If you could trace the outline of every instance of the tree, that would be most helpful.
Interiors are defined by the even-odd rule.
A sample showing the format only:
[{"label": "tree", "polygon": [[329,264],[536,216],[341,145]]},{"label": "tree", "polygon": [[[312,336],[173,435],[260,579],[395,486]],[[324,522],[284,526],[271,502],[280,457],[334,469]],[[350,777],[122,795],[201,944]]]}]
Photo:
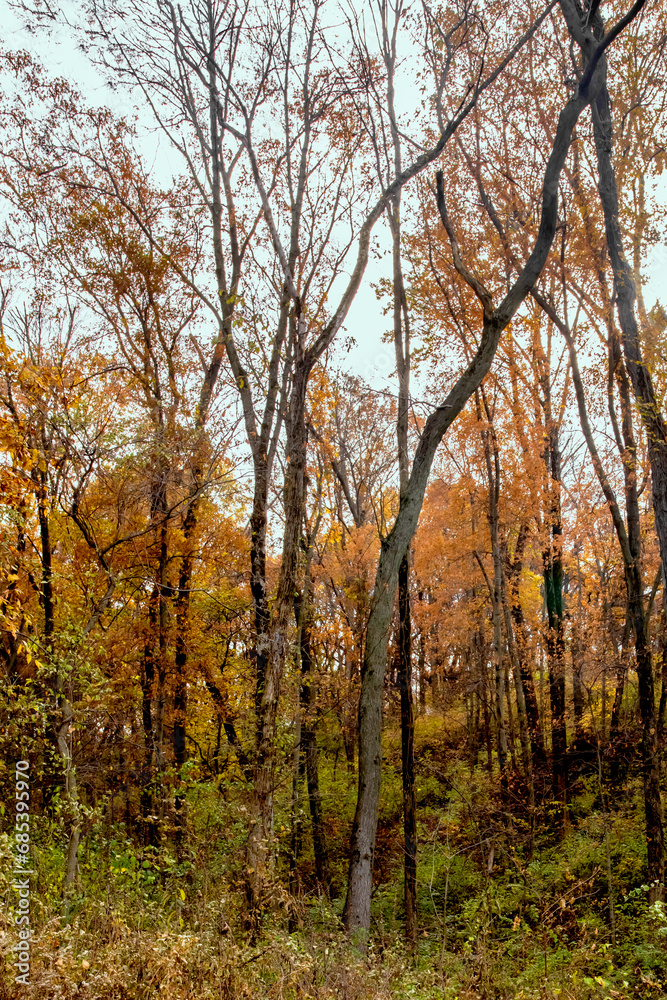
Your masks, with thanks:
[{"label": "tree", "polygon": [[[334,250],[337,228],[357,201],[348,169],[360,142],[355,94],[365,87],[370,67],[362,65],[342,73],[332,61],[320,27],[321,4],[308,12],[289,3],[267,18],[264,5],[242,7],[224,0],[180,9],[169,3],[97,6],[92,10],[95,42],[115,60],[115,72],[141,91],[167,138],[183,156],[208,212],[212,229],[215,291],[188,279],[220,331],[209,368],[212,383],[225,354],[237,388],[255,479],[252,521],[251,570],[256,632],[257,736],[254,817],[248,840],[248,901],[250,931],[256,933],[270,826],[274,764],[273,742],[277,706],[298,567],[298,539],[301,532],[306,444],[305,409],[307,389],[314,366],[331,345],[348,312],[366,268],[372,229],[403,186],[435,160],[476,102],[526,40],[522,37],[486,78],[473,74],[462,98],[445,119],[441,104],[435,141],[365,205],[351,231]],[[267,295],[273,312],[273,332],[267,342],[265,372],[255,372],[251,353],[244,358],[235,337],[234,322],[243,293],[242,270],[251,255],[261,219],[273,251]],[[282,560],[274,615],[270,614],[266,580],[266,539],[269,483],[284,420],[287,462],[283,496],[285,515]],[[446,54],[437,67],[439,94],[452,74],[456,50],[463,43],[466,9],[446,34]],[[255,141],[260,113],[280,116],[284,131],[280,153]],[[357,255],[346,287],[333,311],[325,307],[334,277],[354,244]],[[231,178],[252,178],[260,209],[250,203],[247,222],[236,205],[246,195],[235,195]],[[333,140],[340,153],[336,170],[332,170],[331,145],[325,175],[317,171],[320,143]],[[256,256],[259,275],[265,274],[262,250]],[[328,202],[333,208],[323,223],[320,207]],[[284,218],[279,198],[284,194],[289,210]],[[243,46],[250,27],[255,46]],[[294,65],[297,51],[302,64],[297,75]],[[266,401],[260,414],[257,401],[260,396]],[[155,249],[168,255],[157,240]]]},{"label": "tree", "polygon": [[557,222],[558,180],[566,158],[573,129],[582,111],[597,94],[605,64],[604,51],[641,8],[640,4],[610,29],[587,58],[586,65],[575,93],[562,110],[543,182],[540,227],[533,250],[521,273],[499,306],[494,308],[491,296],[461,260],[455,234],[446,212],[442,174],[438,174],[439,208],[451,242],[455,265],[481,301],[484,318],[482,336],[474,358],[440,405],[425,423],[415,456],[407,489],[403,492],[398,515],[380,556],[369,620],[360,706],[359,743],[359,789],[352,840],[346,914],[347,930],[367,933],[370,925],[371,874],[380,787],[381,756],[380,737],[381,692],[385,666],[387,633],[399,565],[415,531],[434,454],[441,438],[489,370],[502,332],[534,285],[546,261],[553,239]]},{"label": "tree", "polygon": [[[641,539],[637,484],[636,443],[633,427],[628,377],[622,362],[605,271],[605,266],[583,185],[578,148],[567,174],[581,218],[589,265],[594,271],[597,294],[603,301],[598,313],[607,327],[607,347],[609,359],[608,409],[623,467],[627,521],[625,526],[609,479],[596,448],[590,424],[571,331],[568,322],[567,285],[575,289],[573,293],[578,302],[577,317],[582,306],[591,307],[590,293],[582,291],[588,281],[581,276],[582,263],[568,254],[568,274],[564,268],[566,240],[564,227],[561,248],[561,274],[564,321],[554,311],[554,282],[550,293],[531,291],[549,319],[562,332],[567,340],[581,423],[596,473],[608,502],[623,555],[628,603],[628,622],[633,622],[643,728],[642,746],[650,880],[661,886],[664,880],[662,810],[659,791],[653,681],[648,642],[648,624],[641,580]],[[550,684],[551,688],[554,785],[562,802],[565,797],[565,763],[564,630],[562,599],[562,556],[552,543],[545,552],[545,588],[549,620]],[[606,177],[607,188],[612,183],[615,211],[612,237],[607,224],[607,237],[619,240],[618,201],[612,167],[599,138],[599,95],[593,107],[599,175]],[[481,183],[479,169],[469,164],[477,182],[485,209],[499,235],[508,265],[518,270],[517,259],[498,210]],[[551,408],[549,382],[541,377],[548,441],[548,457],[553,482],[559,482],[560,455]],[[583,46],[582,23],[568,7],[566,18],[569,32]],[[560,503],[555,496],[551,519],[553,533],[561,538]],[[615,383],[619,394],[621,421],[617,421],[613,396]],[[609,191],[605,199],[600,193],[606,220],[610,220]],[[613,727],[618,728],[618,703],[612,713]],[[530,215],[526,204],[518,206],[525,219]],[[543,372],[549,354],[537,359]],[[604,33],[600,21],[596,37],[598,41]],[[575,701],[575,716],[582,709]],[[630,280],[628,263],[623,270]],[[617,694],[622,694],[622,683],[618,683]],[[629,314],[626,307],[624,315],[627,324]]]}]

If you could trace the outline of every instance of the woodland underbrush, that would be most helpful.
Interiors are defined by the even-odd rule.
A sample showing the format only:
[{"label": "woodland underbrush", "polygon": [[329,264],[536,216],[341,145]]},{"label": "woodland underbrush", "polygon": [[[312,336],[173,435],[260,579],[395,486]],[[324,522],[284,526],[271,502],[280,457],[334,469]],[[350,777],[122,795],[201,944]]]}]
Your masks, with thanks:
[{"label": "woodland underbrush", "polygon": [[[353,776],[339,769],[324,775],[326,788],[338,791],[326,800],[331,867],[331,895],[317,888],[305,816],[298,865],[290,865],[291,806],[285,799],[276,811],[277,858],[271,886],[267,886],[263,938],[251,948],[243,935],[242,894],[246,810],[234,782],[190,781],[187,832],[182,838],[164,821],[160,848],[144,849],[122,821],[110,821],[109,809],[91,815],[81,848],[78,884],[63,906],[64,837],[58,816],[36,818],[33,835],[31,986],[19,988],[25,1000],[146,1000],[163,996],[176,1000],[237,1000],[266,997],[278,1000],[390,1000],[401,998],[428,1000],[543,1000],[656,1000],[667,995],[667,913],[660,902],[649,907],[640,779],[634,761],[626,761],[610,796],[591,753],[573,757],[574,789],[563,834],[559,834],[555,803],[539,801],[532,819],[520,781],[498,791],[497,776],[463,758],[444,768],[438,734],[425,722],[418,733],[420,844],[418,871],[420,934],[415,950],[407,948],[403,937],[400,796],[400,764],[394,744],[388,740],[373,910],[372,938],[366,955],[354,949],[341,930],[346,848],[351,820]],[[3,912],[1,1000],[19,996],[12,969],[15,935],[9,837],[1,836]]]}]

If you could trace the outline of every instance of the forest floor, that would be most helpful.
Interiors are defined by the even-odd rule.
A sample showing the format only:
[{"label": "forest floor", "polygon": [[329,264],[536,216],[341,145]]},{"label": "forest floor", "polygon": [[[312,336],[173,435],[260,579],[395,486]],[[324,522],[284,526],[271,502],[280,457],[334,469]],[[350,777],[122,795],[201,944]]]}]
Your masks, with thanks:
[{"label": "forest floor", "polygon": [[331,1000],[474,1000],[656,1000],[667,996],[667,916],[663,904],[648,905],[640,777],[633,765],[604,796],[595,766],[585,767],[573,783],[566,828],[561,836],[550,819],[553,803],[542,802],[532,853],[524,789],[510,785],[501,794],[480,763],[473,768],[461,760],[441,770],[447,750],[427,728],[418,733],[420,846],[418,875],[420,934],[415,951],[406,948],[402,931],[400,761],[389,739],[378,841],[371,946],[363,956],[346,941],[340,922],[346,874],[346,847],[354,798],[354,778],[338,765],[324,762],[323,785],[340,806],[327,814],[332,876],[331,900],[317,890],[305,816],[302,854],[297,871],[299,892],[287,893],[290,833],[289,802],[277,807],[275,832],[278,850],[274,885],[267,890],[263,936],[254,948],[246,943],[241,928],[242,879],[246,813],[236,782],[191,782],[187,839],[176,851],[174,832],[165,822],[162,848],[151,852],[138,848],[122,822],[106,813],[92,818],[81,845],[79,886],[62,908],[63,836],[57,819],[38,818],[33,829],[32,928],[30,986],[15,985],[11,841],[6,833],[0,837],[2,891],[6,904],[2,918],[0,1000],[151,1000],[162,996],[174,1000]]}]

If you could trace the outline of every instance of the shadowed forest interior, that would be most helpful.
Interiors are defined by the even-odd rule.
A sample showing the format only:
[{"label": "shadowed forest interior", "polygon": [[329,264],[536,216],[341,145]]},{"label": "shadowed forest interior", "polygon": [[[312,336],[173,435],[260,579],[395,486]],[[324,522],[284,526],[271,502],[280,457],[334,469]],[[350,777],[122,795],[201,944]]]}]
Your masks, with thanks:
[{"label": "shadowed forest interior", "polygon": [[[659,0],[542,3],[295,0],[65,0],[59,3],[17,1],[24,45],[1,50],[0,167],[0,748],[1,998],[369,1000],[656,999],[667,995],[664,812],[667,723],[667,335],[666,291],[667,12]],[[29,863],[29,911],[17,896],[16,872]]]}]

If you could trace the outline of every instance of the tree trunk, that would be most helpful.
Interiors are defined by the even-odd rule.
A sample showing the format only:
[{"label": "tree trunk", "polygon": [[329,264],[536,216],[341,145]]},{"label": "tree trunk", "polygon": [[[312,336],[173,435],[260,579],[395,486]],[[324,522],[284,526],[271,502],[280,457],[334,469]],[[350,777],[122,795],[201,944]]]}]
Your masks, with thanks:
[{"label": "tree trunk", "polygon": [[[499,521],[500,477],[500,460],[489,408],[482,389],[481,393],[489,425],[482,431],[489,495],[488,520],[494,571],[492,583],[489,587],[492,607],[494,638],[494,669],[495,677],[494,702],[496,722],[498,758],[503,788],[506,784],[507,757],[509,753],[505,710],[506,690],[505,670],[503,665],[502,614],[502,562]],[[482,418],[479,396],[477,393],[478,420]]]},{"label": "tree trunk", "polygon": [[[286,430],[287,463],[283,495],[285,516],[281,567],[277,592],[275,613],[270,620],[266,600],[266,577],[257,580],[256,622],[269,631],[257,636],[258,685],[256,690],[257,740],[250,830],[247,843],[246,920],[251,940],[256,940],[260,929],[263,887],[269,854],[269,844],[272,821],[275,763],[275,731],[280,685],[289,646],[288,636],[297,588],[298,558],[304,512],[307,433],[305,418],[305,403],[308,380],[314,361],[302,354],[302,341],[305,336],[305,329],[300,316],[291,314],[292,348],[296,353]],[[262,540],[265,544],[267,503],[263,493]],[[265,549],[261,552],[261,563],[265,573]]]},{"label": "tree trunk", "polygon": [[543,767],[546,763],[546,753],[533,675],[530,663],[528,640],[519,590],[519,583],[522,561],[517,564],[515,555],[509,579],[510,585],[510,611],[522,690],[525,702],[527,720],[534,763]]},{"label": "tree trunk", "polygon": [[641,549],[641,531],[635,473],[635,451],[627,382],[623,376],[621,361],[613,341],[613,331],[610,327],[610,369],[616,373],[622,407],[623,452],[622,457],[625,481],[627,530],[614,494],[599,457],[588,418],[582,380],[579,372],[577,356],[569,329],[563,324],[559,324],[567,341],[581,424],[594,467],[608,504],[623,557],[628,614],[634,636],[642,729],[642,756],[649,882],[651,900],[661,899],[664,894],[664,837],[655,710],[653,672],[647,636],[647,626],[640,567]]},{"label": "tree trunk", "polygon": [[165,767],[164,734],[166,699],[167,658],[169,613],[167,595],[169,591],[167,576],[168,558],[167,531],[167,501],[166,490],[162,488],[160,513],[162,518],[159,532],[158,599],[158,648],[156,702],[154,744],[154,758],[156,774],[155,786],[158,797],[158,807],[157,814],[160,821],[164,821],[165,807],[163,777]]},{"label": "tree trunk", "polygon": [[487,772],[490,778],[493,773],[493,756],[491,722],[492,689],[489,680],[487,665],[487,656],[483,625],[474,632],[474,640],[479,681],[481,688],[481,696],[478,690],[478,699],[482,702],[484,721],[484,741],[486,749],[487,767]]},{"label": "tree trunk", "polygon": [[277,704],[277,692],[271,665],[270,615],[268,602],[266,572],[266,537],[268,502],[268,469],[265,455],[255,454],[254,459],[254,486],[253,507],[250,521],[251,529],[250,559],[251,565],[250,589],[253,601],[254,635],[252,655],[255,668],[255,720],[256,730],[253,763],[253,795],[250,817],[250,828],[246,847],[245,922],[252,941],[259,933],[261,890],[270,829],[272,777],[268,755],[273,743],[273,726]]},{"label": "tree trunk", "polygon": [[[614,275],[614,291],[628,372],[639,411],[646,431],[652,478],[654,518],[659,542],[664,579],[667,579],[667,428],[656,397],[650,373],[643,360],[638,326],[635,313],[636,291],[632,270],[624,254],[619,217],[618,191],[612,157],[612,133],[611,104],[605,83],[592,105],[594,132],[599,174],[599,190],[604,213],[607,244]],[[639,576],[639,570],[635,563],[630,569],[633,593],[628,592],[637,656],[637,669],[642,727],[642,749],[648,861],[648,879],[651,886],[649,897],[651,901],[664,898],[664,836],[659,778],[659,765],[652,664],[644,630],[643,600],[641,596],[641,579],[636,583],[633,576]],[[598,32],[603,29],[598,15]],[[639,598],[633,591],[639,585]]]},{"label": "tree trunk", "polygon": [[162,775],[164,768],[164,727],[168,614],[167,599],[167,570],[168,556],[167,533],[167,500],[164,469],[160,466],[155,472],[151,488],[151,519],[155,525],[154,543],[157,550],[157,563],[153,588],[148,603],[148,629],[145,637],[142,670],[142,719],[145,741],[142,781],[141,806],[145,841],[152,846],[158,846],[159,832],[156,817],[163,814]]},{"label": "tree trunk", "polygon": [[319,517],[308,541],[308,549],[302,601],[299,613],[300,625],[301,686],[300,695],[302,726],[301,742],[302,742],[312,829],[313,847],[317,878],[320,885],[328,895],[330,888],[330,874],[319,782],[317,737],[313,717],[313,652],[311,642],[312,618],[312,598],[313,582],[310,570],[312,555],[312,547],[319,522]]},{"label": "tree trunk", "polygon": [[[370,929],[372,874],[381,780],[381,716],[387,646],[399,566],[408,549],[416,528],[435,451],[448,428],[478,387],[491,366],[501,334],[541,273],[553,241],[557,219],[558,181],[577,119],[589,101],[589,89],[595,73],[592,65],[580,82],[577,91],[560,114],[553,148],[545,173],[540,227],[534,250],[519,277],[499,307],[494,310],[487,295],[484,301],[484,325],[478,349],[463,375],[459,378],[445,400],[425,422],[406,490],[401,493],[399,512],[390,534],[382,543],[369,619],[359,709],[359,767],[357,804],[352,834],[348,887],[345,909],[345,923],[349,932],[358,932],[365,939]],[[438,176],[440,198],[444,206],[442,177]]]},{"label": "tree trunk", "polygon": [[[546,647],[551,715],[552,777],[553,797],[558,804],[556,818],[560,836],[564,835],[566,821],[567,775],[567,740],[565,710],[565,643],[564,634],[561,495],[562,486],[560,440],[560,418],[554,412],[552,396],[551,347],[545,351],[540,333],[536,331],[533,344],[534,358],[539,373],[540,401],[544,419],[544,451],[543,528],[544,532],[542,558],[546,620]],[[548,324],[549,345],[552,334],[552,322]]]},{"label": "tree trunk", "polygon": [[614,276],[614,291],[628,374],[647,437],[649,457],[651,467],[655,526],[660,548],[664,579],[667,579],[667,427],[656,396],[650,373],[643,359],[640,336],[635,312],[636,288],[632,269],[625,256],[620,225],[617,183],[612,157],[612,130],[611,103],[605,82],[592,105],[595,141],[599,174],[599,191],[604,214],[607,245]]},{"label": "tree trunk", "polygon": [[183,526],[183,539],[185,550],[182,560],[175,605],[175,620],[176,626],[174,672],[174,704],[173,741],[174,759],[176,770],[175,821],[179,844],[184,823],[183,810],[183,798],[180,786],[182,779],[182,769],[187,757],[186,738],[187,694],[187,680],[186,671],[188,656],[190,609],[190,595],[193,564],[193,553],[194,537],[197,525],[197,499],[192,499],[188,507]]},{"label": "tree trunk", "polygon": [[573,700],[575,739],[580,742],[584,737],[583,723],[584,706],[585,702],[582,680],[583,652],[579,622],[575,620],[572,624],[571,653],[573,689]]},{"label": "tree trunk", "polygon": [[567,747],[565,717],[564,640],[563,636],[562,605],[558,600],[560,587],[559,578],[547,570],[545,576],[548,623],[546,643],[552,730],[552,770],[555,799],[559,802],[558,824],[562,835],[564,831],[567,787]]},{"label": "tree trunk", "polygon": [[427,682],[426,673],[426,646],[424,628],[419,629],[418,646],[418,667],[419,689],[419,711],[423,713],[426,708],[426,686]]},{"label": "tree trunk", "polygon": [[48,508],[48,486],[46,473],[33,469],[32,478],[36,486],[38,519],[40,528],[41,556],[41,583],[39,595],[44,615],[44,632],[45,646],[49,647],[52,640],[55,626],[55,611],[53,591],[52,566],[52,554]]},{"label": "tree trunk", "polygon": [[140,805],[143,829],[144,843],[154,847],[157,846],[157,837],[153,813],[153,764],[154,742],[153,713],[153,686],[155,678],[155,652],[154,645],[157,628],[157,614],[158,588],[156,584],[149,599],[148,624],[144,641],[144,649],[141,672],[142,704],[142,723],[144,735],[144,748],[142,764]]},{"label": "tree trunk", "polygon": [[529,768],[532,773],[532,757],[524,691],[521,681],[516,645],[513,632],[510,610],[506,599],[505,586],[503,580],[502,599],[503,615],[507,639],[507,647],[508,655],[512,668],[516,698],[518,731],[522,750],[524,769],[527,773]]},{"label": "tree trunk", "polygon": [[663,606],[663,613],[662,617],[663,625],[661,648],[661,690],[657,721],[658,733],[658,738],[661,742],[665,733],[665,726],[667,714],[667,586],[663,577],[663,594],[662,598]]},{"label": "tree trunk", "polygon": [[[417,864],[417,839],[414,750],[414,715],[412,689],[412,654],[410,592],[409,587],[410,559],[408,550],[401,561],[398,573],[398,633],[397,672],[400,689],[401,715],[402,779],[404,832],[404,897],[406,938],[411,948],[416,950],[418,929],[416,880]],[[398,376],[397,440],[400,489],[402,493],[407,488],[409,476],[408,434],[410,395],[410,330],[401,261],[400,191],[388,209],[393,241],[393,299],[395,356]],[[393,74],[395,62],[395,50],[385,50],[385,59],[389,73],[390,98],[389,103],[391,120],[395,121],[393,107]],[[401,172],[400,140],[394,127],[395,170],[397,177]]]},{"label": "tree trunk", "polygon": [[582,587],[582,580],[579,543],[576,543],[577,571],[577,605],[572,620],[571,651],[573,690],[573,701],[575,736],[575,740],[581,742],[584,737],[583,721],[585,701],[582,674],[584,659],[584,648],[581,631],[583,616]]},{"label": "tree trunk", "polygon": [[[61,716],[56,735],[56,741],[63,765],[64,777],[64,796],[66,808],[66,817],[69,827],[67,856],[64,883],[64,895],[66,899],[76,878],[81,827],[81,814],[75,766],[73,760],[71,735],[74,729],[74,712],[68,699],[63,693],[64,677],[56,671],[55,682],[55,697]],[[51,538],[48,505],[48,488],[47,473],[34,469],[32,476],[36,489],[38,518],[40,531],[41,559],[41,575],[40,598],[44,614],[43,644],[52,655],[55,627],[55,605],[53,591]],[[45,447],[44,454],[48,454]]]},{"label": "tree trunk", "polygon": [[75,880],[78,863],[78,853],[81,831],[81,815],[75,767],[73,761],[71,747],[70,732],[73,727],[74,713],[68,701],[63,698],[62,705],[62,721],[58,730],[57,741],[64,767],[64,786],[69,824],[69,831],[66,870],[64,884],[64,895],[67,896]]},{"label": "tree trunk", "polygon": [[406,937],[412,948],[416,947],[418,930],[417,923],[417,850],[414,739],[414,724],[412,690],[411,649],[411,621],[409,601],[409,564],[407,553],[400,565],[398,580],[399,625],[397,665],[400,688],[401,716],[403,810],[404,814],[404,889]]},{"label": "tree trunk", "polygon": [[[301,701],[299,703],[294,734],[295,745],[293,753],[292,774],[291,829],[291,838],[289,864],[289,892],[294,897],[298,896],[299,882],[297,874],[297,864],[302,848],[302,812],[300,802],[300,789],[305,771],[304,757],[302,752],[303,732]],[[288,924],[288,932],[293,933],[297,927],[296,914],[291,909]]]},{"label": "tree trunk", "polygon": [[505,587],[503,586],[502,592],[505,627],[507,635],[508,653],[512,663],[512,670],[514,678],[517,702],[517,713],[524,769],[528,791],[528,802],[530,833],[528,849],[528,857],[532,857],[534,850],[535,822],[535,792],[533,768],[533,758],[524,692],[520,671],[516,646],[513,633],[510,609],[507,602]]},{"label": "tree trunk", "polygon": [[620,726],[621,712],[627,677],[628,665],[628,642],[632,630],[629,611],[626,607],[626,620],[620,649],[614,645],[617,651],[617,667],[614,700],[612,707],[610,726],[610,744],[613,746],[619,734]]},{"label": "tree trunk", "polygon": [[650,650],[645,629],[645,616],[639,567],[635,563],[626,570],[629,604],[635,638],[636,662],[642,730],[642,765],[644,792],[648,865],[649,901],[663,900],[665,871],[664,860],[664,835],[660,780],[659,755],[656,725],[653,674]]}]

